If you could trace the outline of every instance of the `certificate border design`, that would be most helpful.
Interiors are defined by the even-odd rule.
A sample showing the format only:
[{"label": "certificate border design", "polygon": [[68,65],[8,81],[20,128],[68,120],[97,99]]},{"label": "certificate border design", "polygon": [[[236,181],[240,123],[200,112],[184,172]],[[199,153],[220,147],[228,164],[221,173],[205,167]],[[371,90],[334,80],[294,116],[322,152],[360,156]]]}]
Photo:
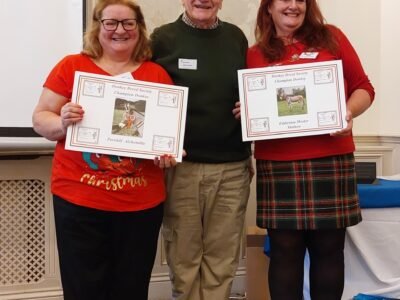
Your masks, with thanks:
[{"label": "certificate border design", "polygon": [[[178,93],[172,92],[170,92],[160,91],[158,97],[158,105],[161,106],[165,107],[178,108],[178,101],[179,97]],[[167,96],[171,96],[173,99],[172,98],[172,103],[168,103],[171,102],[171,99],[166,99],[170,97]]]},{"label": "certificate border design", "polygon": [[[104,98],[105,86],[105,84],[101,82],[93,80],[83,80],[83,86],[84,84],[83,91],[83,95],[86,96],[101,98]],[[88,86],[89,84],[96,85],[98,90],[96,94],[95,92],[97,91],[91,92],[88,91],[89,87]]]},{"label": "certificate border design", "polygon": [[250,76],[245,79],[247,79],[246,83],[249,91],[263,90],[267,89],[267,79],[265,75],[257,75],[253,76]]},{"label": "certificate border design", "polygon": [[[269,118],[267,117],[265,118],[254,118],[250,119],[250,131],[255,135],[265,133],[269,133],[270,131]],[[262,126],[258,125],[262,122]],[[266,128],[264,129],[261,128]]]},{"label": "certificate border design", "polygon": [[[333,72],[332,68],[325,68],[323,69],[315,70],[314,73],[314,83],[315,85],[322,84],[328,84],[333,83],[334,78],[333,74],[334,70]],[[326,73],[327,78],[321,78],[324,74],[322,73]]]},{"label": "certificate border design", "polygon": [[[336,111],[320,111],[322,112],[318,112],[318,126],[321,128],[325,126],[331,126],[337,124],[338,119]],[[331,119],[332,121],[330,122],[326,119]]]},{"label": "certificate border design", "polygon": [[[157,150],[153,143],[153,137],[156,135],[162,136],[152,131],[145,139],[149,142],[147,146],[142,146],[148,143],[134,137],[117,136],[107,133],[106,137],[113,141],[108,144],[98,141],[98,144],[86,140],[82,143],[82,139],[77,138],[78,134],[79,122],[68,127],[67,136],[65,144],[66,149],[84,152],[91,152],[121,156],[135,157],[149,159],[166,154],[170,155],[175,158],[179,163],[182,160],[183,142],[185,127],[188,88],[184,87],[157,83],[148,82],[94,74],[82,72],[76,72],[75,76],[74,91],[71,101],[83,105],[81,99],[82,95],[83,83],[86,80],[94,80],[98,79],[100,82],[104,82],[106,90],[110,84],[127,86],[138,89],[154,91],[156,96],[154,104],[158,108],[158,95],[161,93],[176,95],[176,106],[163,106],[165,107],[177,110],[176,115],[173,120],[174,124],[172,126],[175,136],[173,136],[173,145],[169,152],[164,148]],[[112,142],[118,142],[122,139],[124,142],[116,146]],[[86,102],[92,96],[86,97]],[[153,122],[158,119],[154,119],[153,117]]]},{"label": "certificate border design", "polygon": [[[346,108],[343,77],[342,74],[342,64],[340,60],[334,61],[319,62],[280,66],[240,70],[238,72],[241,107],[242,137],[244,141],[251,141],[268,139],[283,138],[301,136],[324,134],[330,133],[345,128],[347,124],[345,117]],[[264,76],[270,81],[273,73],[278,77],[289,72],[294,72],[300,74],[304,71],[316,85],[329,83],[334,85],[336,92],[336,111],[341,115],[336,115],[336,124],[324,124],[324,122],[317,122],[318,115],[313,116],[309,114],[303,118],[314,118],[311,127],[303,126],[304,121],[300,117],[291,119],[286,117],[273,116],[275,121],[284,119],[283,123],[287,123],[287,126],[275,126],[276,130],[270,126],[274,123],[269,122],[271,131],[263,132],[252,130],[252,120],[259,118],[263,119],[270,116],[270,112],[277,110],[271,102],[263,105],[268,107],[268,113],[263,117],[250,115],[249,105],[260,105],[260,101],[255,101],[259,104],[253,104],[255,100],[259,95],[253,93],[259,92],[249,88],[248,83],[248,78]],[[315,82],[315,75],[314,71],[321,71],[330,73],[328,80],[324,80]]]},{"label": "certificate border design", "polygon": [[[152,149],[155,151],[160,151],[164,153],[172,153],[174,148],[175,148],[175,138],[170,136],[153,135],[153,142]],[[157,140],[169,140],[168,143],[169,147],[167,147],[157,146],[161,143]]]},{"label": "certificate border design", "polygon": [[[86,142],[87,143],[95,145],[98,144],[99,140],[99,136],[100,130],[99,128],[95,128],[78,126],[77,129],[77,141],[82,143]],[[92,139],[92,140],[87,139],[86,137],[88,133],[84,133],[81,131],[91,131]],[[81,135],[85,135],[84,137]]]}]

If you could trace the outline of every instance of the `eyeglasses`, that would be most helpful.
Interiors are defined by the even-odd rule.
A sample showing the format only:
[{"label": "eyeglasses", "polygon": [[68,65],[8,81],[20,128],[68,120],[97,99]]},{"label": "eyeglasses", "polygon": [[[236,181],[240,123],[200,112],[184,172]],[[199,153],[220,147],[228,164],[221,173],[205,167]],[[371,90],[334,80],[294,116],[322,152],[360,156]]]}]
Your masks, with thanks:
[{"label": "eyeglasses", "polygon": [[137,20],[135,19],[126,19],[122,20],[110,19],[104,19],[100,21],[102,24],[105,30],[110,31],[116,31],[120,22],[125,31],[131,31],[136,29],[137,27]]}]

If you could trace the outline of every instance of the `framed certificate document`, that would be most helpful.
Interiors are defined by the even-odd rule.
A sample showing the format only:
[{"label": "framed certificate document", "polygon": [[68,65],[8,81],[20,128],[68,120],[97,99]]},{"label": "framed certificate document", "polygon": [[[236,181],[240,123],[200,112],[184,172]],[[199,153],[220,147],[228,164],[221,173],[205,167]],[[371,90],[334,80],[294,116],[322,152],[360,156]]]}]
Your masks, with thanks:
[{"label": "framed certificate document", "polygon": [[242,133],[244,141],[271,139],[312,135],[327,134],[347,127],[346,116],[346,106],[342,64],[340,60],[332,61],[280,66],[241,70],[238,71],[241,111]]},{"label": "framed certificate document", "polygon": [[73,93],[71,101],[80,104],[85,111],[83,120],[69,127],[67,132],[65,148],[71,150],[150,159],[165,154],[170,155],[180,162],[182,158],[182,153],[186,116],[188,88],[184,87],[133,80],[121,77],[113,77],[81,72],[75,72]]}]

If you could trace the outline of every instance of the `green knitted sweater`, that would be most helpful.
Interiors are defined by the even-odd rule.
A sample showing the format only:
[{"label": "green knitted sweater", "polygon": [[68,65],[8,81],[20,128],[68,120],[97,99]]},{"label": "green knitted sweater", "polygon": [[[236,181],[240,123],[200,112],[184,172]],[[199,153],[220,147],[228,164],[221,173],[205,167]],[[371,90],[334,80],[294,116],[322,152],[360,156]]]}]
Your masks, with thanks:
[{"label": "green knitted sweater", "polygon": [[[250,154],[250,144],[242,142],[240,122],[234,118],[232,112],[235,102],[239,100],[237,70],[245,68],[246,64],[246,54],[248,46],[247,39],[241,30],[233,24],[223,22],[215,29],[204,30],[191,27],[184,23],[180,17],[175,22],[167,24],[155,29],[151,36],[153,53],[153,61],[163,66],[170,75],[176,85],[189,87],[189,93],[184,145],[187,155],[184,160],[196,162],[215,163],[239,161],[246,159]],[[180,58],[186,60],[186,67],[184,62],[179,63]]]}]

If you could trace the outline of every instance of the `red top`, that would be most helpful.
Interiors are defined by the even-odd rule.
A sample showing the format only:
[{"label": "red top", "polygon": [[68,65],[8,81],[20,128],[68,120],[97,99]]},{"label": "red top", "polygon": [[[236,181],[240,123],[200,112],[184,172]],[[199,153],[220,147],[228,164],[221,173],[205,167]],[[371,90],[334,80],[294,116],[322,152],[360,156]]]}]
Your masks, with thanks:
[{"label": "red top", "polygon": [[[156,206],[164,200],[166,196],[163,171],[150,160],[141,159],[65,150],[65,139],[57,142],[53,160],[51,188],[53,193],[75,204],[96,209],[111,211],[135,211],[147,209]],[[88,56],[81,54],[67,56],[61,60],[50,73],[43,86],[69,99],[71,98],[75,71],[80,71],[105,75],[110,75],[94,63]],[[167,84],[172,84],[172,80],[163,68],[153,62],[144,62],[137,70],[132,73],[133,77],[139,80]]]},{"label": "red top", "polygon": [[[248,68],[256,68],[277,65],[285,65],[327,61],[332,60],[342,60],[346,95],[350,95],[357,89],[364,89],[369,93],[372,99],[374,99],[374,89],[364,71],[358,56],[348,39],[337,27],[330,26],[330,28],[338,40],[339,46],[338,54],[334,55],[326,50],[318,49],[318,56],[314,59],[305,59],[297,58],[296,60],[292,59],[293,55],[299,56],[303,52],[310,51],[304,43],[299,42],[286,46],[286,54],[282,60],[271,63],[266,60],[261,51],[256,45],[251,47],[248,51],[247,60],[247,64]],[[265,140],[255,142],[255,158],[258,159],[283,161],[315,158],[349,153],[354,152],[355,148],[352,136],[338,137],[333,137],[327,134],[321,135]]]}]

